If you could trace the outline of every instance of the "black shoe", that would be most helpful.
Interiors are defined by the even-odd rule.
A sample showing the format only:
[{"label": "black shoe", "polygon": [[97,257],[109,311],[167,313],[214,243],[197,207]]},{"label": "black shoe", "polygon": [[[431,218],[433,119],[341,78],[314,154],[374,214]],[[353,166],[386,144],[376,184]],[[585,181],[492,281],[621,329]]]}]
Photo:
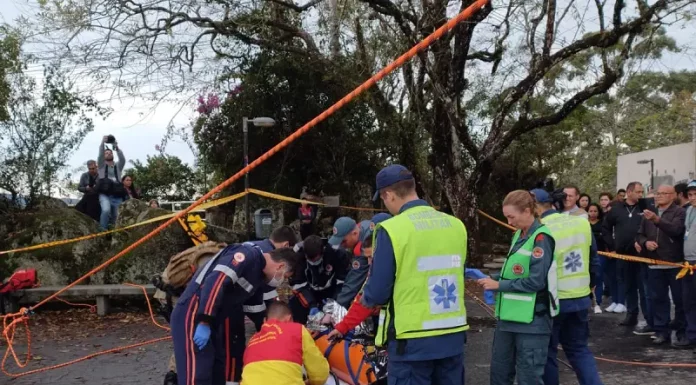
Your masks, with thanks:
[{"label": "black shoe", "polygon": [[652,340],[653,344],[657,345],[661,345],[666,343],[669,342],[669,338],[666,336],[662,335],[658,335]]},{"label": "black shoe", "polygon": [[682,336],[678,336],[676,342],[675,340],[672,344],[673,347],[681,349],[687,349],[696,347],[696,341],[691,341],[686,338],[686,337]]},{"label": "black shoe", "polygon": [[178,383],[177,375],[175,372],[171,371],[170,371],[165,375],[164,380],[164,385],[177,385]]},{"label": "black shoe", "polygon": [[656,333],[655,332],[651,326],[647,325],[640,328],[636,328],[633,332],[633,334],[638,335],[644,336],[647,335],[653,335]]},{"label": "black shoe", "polygon": [[620,322],[619,325],[624,326],[628,326],[633,327],[631,326],[636,326],[638,322],[638,318],[637,314],[627,314],[623,321]]}]

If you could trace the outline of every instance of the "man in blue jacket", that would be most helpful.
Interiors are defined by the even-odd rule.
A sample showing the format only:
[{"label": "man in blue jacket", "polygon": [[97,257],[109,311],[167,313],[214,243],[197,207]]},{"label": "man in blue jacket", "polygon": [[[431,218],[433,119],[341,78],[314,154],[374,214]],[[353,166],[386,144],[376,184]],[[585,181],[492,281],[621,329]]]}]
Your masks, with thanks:
[{"label": "man in blue jacket", "polygon": [[404,383],[415,385],[462,385],[464,381],[464,346],[468,327],[464,302],[464,273],[467,244],[467,234],[464,225],[456,218],[437,211],[418,197],[412,173],[401,165],[390,165],[377,174],[375,200],[380,197],[393,217],[376,225],[373,248],[373,260],[361,301],[364,306],[372,308],[382,307],[375,343],[379,346],[386,345],[389,357],[388,380],[389,385]]}]

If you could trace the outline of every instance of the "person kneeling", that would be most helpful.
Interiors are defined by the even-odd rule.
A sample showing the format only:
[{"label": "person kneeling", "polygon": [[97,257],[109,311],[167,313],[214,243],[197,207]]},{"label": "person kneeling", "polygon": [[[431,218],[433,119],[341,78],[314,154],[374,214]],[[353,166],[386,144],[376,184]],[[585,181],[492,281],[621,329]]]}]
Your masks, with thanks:
[{"label": "person kneeling", "polygon": [[292,315],[289,307],[283,302],[274,302],[267,308],[267,318],[260,331],[252,336],[245,351],[241,385],[304,385],[302,366],[306,369],[309,385],[323,385],[329,377],[329,364],[315,344],[313,339],[308,330],[301,324],[292,322]]}]

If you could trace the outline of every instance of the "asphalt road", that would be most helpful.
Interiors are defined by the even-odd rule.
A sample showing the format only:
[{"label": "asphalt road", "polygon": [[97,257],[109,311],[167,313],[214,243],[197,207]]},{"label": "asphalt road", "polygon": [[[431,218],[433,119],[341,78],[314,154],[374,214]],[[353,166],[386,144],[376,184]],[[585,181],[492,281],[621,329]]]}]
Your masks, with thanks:
[{"label": "asphalt road", "polygon": [[[166,332],[152,325],[146,313],[119,313],[101,319],[85,310],[68,313],[48,312],[36,316],[31,325],[33,358],[26,368],[20,370],[9,357],[6,369],[13,374],[57,364],[98,351],[165,336]],[[171,352],[171,342],[167,341],[138,348],[112,353],[65,367],[13,379],[6,377],[0,379],[0,384],[25,385],[62,385],[95,384],[101,385],[152,384],[161,384]],[[666,347],[652,347],[649,337],[634,336],[630,331],[616,325],[621,316],[612,314],[604,314],[591,317],[591,349],[599,359],[614,359],[632,362],[677,363],[696,364],[696,355],[689,351],[681,351]],[[646,367],[597,361],[600,375],[605,384],[635,385],[655,384],[672,385],[693,383],[696,378],[696,368]],[[468,336],[466,359],[466,384],[471,385],[488,385],[493,324],[480,307],[473,302],[468,302],[468,311],[472,326]],[[561,385],[577,384],[574,373],[563,366],[561,374]],[[17,346],[20,353],[26,350],[26,342],[21,342]]]}]

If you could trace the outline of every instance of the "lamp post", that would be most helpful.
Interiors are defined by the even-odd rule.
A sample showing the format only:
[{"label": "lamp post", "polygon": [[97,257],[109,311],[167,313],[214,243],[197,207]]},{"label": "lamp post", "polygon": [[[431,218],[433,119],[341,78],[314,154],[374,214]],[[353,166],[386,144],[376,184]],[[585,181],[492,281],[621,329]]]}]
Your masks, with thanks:
[{"label": "lamp post", "polygon": [[654,190],[655,186],[654,185],[654,159],[650,158],[652,159],[646,159],[637,161],[637,164],[650,164],[650,188]]},{"label": "lamp post", "polygon": [[[260,117],[249,119],[247,117],[243,117],[243,147],[244,165],[245,169],[249,165],[248,152],[248,123],[251,122],[256,127],[272,127],[276,123],[274,119],[267,117]],[[250,208],[249,201],[249,195],[246,193],[245,198],[246,224],[247,230],[247,234],[250,241],[252,237]],[[245,192],[249,189],[249,172],[245,172],[244,188]]]}]

